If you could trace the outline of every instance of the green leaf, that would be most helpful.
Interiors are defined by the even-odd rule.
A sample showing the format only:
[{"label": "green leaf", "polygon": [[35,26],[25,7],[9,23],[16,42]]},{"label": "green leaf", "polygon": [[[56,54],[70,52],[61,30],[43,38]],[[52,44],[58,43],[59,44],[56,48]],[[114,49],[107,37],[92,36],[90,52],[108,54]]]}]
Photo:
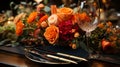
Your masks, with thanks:
[{"label": "green leaf", "polygon": [[88,48],[87,45],[83,42],[81,40],[80,45],[80,47],[89,53],[93,52],[92,51],[89,46]]}]

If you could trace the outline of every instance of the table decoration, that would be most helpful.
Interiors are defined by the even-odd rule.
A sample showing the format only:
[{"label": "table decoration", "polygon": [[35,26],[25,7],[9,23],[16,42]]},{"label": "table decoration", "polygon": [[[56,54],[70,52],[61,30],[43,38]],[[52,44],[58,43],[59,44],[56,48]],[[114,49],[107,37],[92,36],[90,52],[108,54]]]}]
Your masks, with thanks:
[{"label": "table decoration", "polygon": [[[40,45],[50,45],[54,47],[54,45],[60,45],[64,47],[69,47],[73,49],[81,48],[86,50],[87,52],[87,47],[85,41],[86,41],[85,36],[85,31],[83,31],[83,30],[79,28],[80,23],[84,21],[90,21],[91,19],[92,18],[88,15],[86,14],[90,14],[90,12],[86,13],[84,9],[82,12],[82,8],[88,6],[87,4],[89,3],[89,5],[91,4],[93,6],[98,7],[100,7],[96,5],[98,1],[93,1],[89,0],[91,1],[85,1],[81,2],[80,6],[77,13],[76,11],[75,11],[71,8],[67,7],[63,7],[59,8],[55,5],[51,5],[51,12],[50,14],[44,11],[44,5],[42,4],[37,5],[36,9],[32,11],[29,13],[22,13],[14,19],[14,21],[16,25],[16,34],[18,37],[18,41],[23,44],[31,46]],[[109,45],[112,49],[113,48],[117,49],[120,46],[116,44],[119,43],[119,33],[118,31],[119,29],[114,28],[111,23],[112,22],[102,22],[104,23],[99,22],[99,18],[97,18],[97,20],[95,19],[96,24],[98,21],[99,23],[99,25],[96,25],[96,29],[93,31],[92,32],[90,37],[89,35],[90,40],[89,41],[91,45],[89,45],[90,47],[88,48],[92,48],[92,51],[94,51],[97,49],[101,49],[106,52],[107,47],[109,43],[111,44],[111,43],[115,45],[113,46],[111,46]],[[92,13],[98,13],[94,15],[97,16],[99,16],[100,8],[96,9],[92,9],[90,10],[95,10],[97,11]],[[78,19],[82,19],[80,20],[78,22]],[[117,32],[116,36],[114,33],[116,33]],[[107,45],[105,44],[108,43]],[[114,38],[115,36],[115,40]]]},{"label": "table decoration", "polygon": [[[101,59],[99,58],[104,56],[103,55],[107,54],[107,56],[113,55],[115,56],[119,56],[120,54],[120,29],[113,26],[111,22],[109,21],[103,21],[101,22],[99,17],[97,19],[97,17],[99,13],[102,8],[93,9],[89,9],[90,11],[83,10],[84,7],[88,7],[87,3],[88,4],[96,7],[98,7],[99,4],[96,3],[100,0],[87,0],[79,2],[79,6],[75,7],[76,10],[73,9],[75,8],[65,7],[60,7],[60,8],[55,5],[51,5],[50,8],[51,8],[51,12],[47,12],[44,10],[45,6],[45,5],[41,3],[37,5],[35,9],[31,10],[28,12],[22,12],[15,16],[13,23],[15,26],[13,27],[14,31],[13,38],[14,36],[16,37],[12,44],[19,43],[19,45],[24,47],[26,50],[24,51],[27,58],[33,61],[43,63],[54,64],[54,60],[55,62],[59,61],[58,62],[57,64],[61,64],[65,62],[65,64],[74,63],[78,63],[81,61],[86,61],[82,59],[87,59],[85,60],[93,59],[97,59],[104,60],[103,58]],[[81,23],[92,21],[90,16],[94,16],[94,20],[93,21],[97,23],[91,33],[89,37],[89,41],[88,39],[86,43],[86,32],[81,28],[82,26],[86,27],[88,25],[81,25]],[[62,55],[65,55],[64,58],[63,56],[57,56],[53,54],[51,56],[51,51],[57,53],[62,53]],[[37,48],[39,53],[36,53],[40,55],[41,56],[35,55],[37,54],[28,50],[30,49],[34,50]],[[48,53],[41,52],[42,49],[40,48],[44,48],[47,49]],[[90,57],[89,56],[89,49],[93,52],[93,57]],[[78,61],[72,57],[83,58]],[[43,56],[41,54],[49,55],[45,58],[43,58]],[[52,59],[53,62],[52,62],[46,58]],[[101,55],[97,57],[94,57],[95,56],[97,56],[97,54]],[[65,56],[70,56],[69,58],[67,58]],[[66,59],[69,61],[64,61],[64,59]],[[63,59],[57,59],[61,57]],[[72,61],[71,59],[71,55],[73,60]],[[94,10],[95,10],[95,12],[91,12]],[[93,27],[93,25],[90,27],[89,28]],[[86,44],[89,43],[88,45]],[[49,51],[50,49],[50,53]]]}]

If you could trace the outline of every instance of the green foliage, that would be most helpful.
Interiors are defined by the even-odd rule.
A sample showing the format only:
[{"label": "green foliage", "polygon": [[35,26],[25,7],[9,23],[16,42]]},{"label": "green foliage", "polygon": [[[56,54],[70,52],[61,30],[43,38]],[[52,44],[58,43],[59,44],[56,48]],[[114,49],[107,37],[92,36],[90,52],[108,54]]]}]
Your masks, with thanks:
[{"label": "green foliage", "polygon": [[5,45],[10,44],[9,47],[11,44],[11,46],[15,45],[14,46],[16,45],[12,44],[16,42],[18,37],[16,36],[15,31],[15,25],[11,20],[9,24],[9,20],[7,25],[7,23],[3,26],[0,27],[0,38],[1,36],[0,40],[1,44],[0,42],[1,45]]}]

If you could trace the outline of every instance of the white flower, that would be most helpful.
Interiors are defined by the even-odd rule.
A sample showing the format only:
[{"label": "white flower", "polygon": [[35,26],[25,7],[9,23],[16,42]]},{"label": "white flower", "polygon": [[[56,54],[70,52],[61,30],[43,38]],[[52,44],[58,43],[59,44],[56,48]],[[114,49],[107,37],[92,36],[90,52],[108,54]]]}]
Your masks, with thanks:
[{"label": "white flower", "polygon": [[58,16],[56,14],[52,14],[48,19],[48,23],[49,27],[51,25],[58,25]]}]

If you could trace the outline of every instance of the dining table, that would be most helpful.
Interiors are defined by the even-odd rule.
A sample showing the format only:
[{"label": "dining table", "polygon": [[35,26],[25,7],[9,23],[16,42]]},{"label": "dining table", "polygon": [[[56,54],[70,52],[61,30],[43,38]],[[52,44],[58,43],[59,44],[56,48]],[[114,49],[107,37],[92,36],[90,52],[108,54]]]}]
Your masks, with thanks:
[{"label": "dining table", "polygon": [[[1,46],[0,49],[0,67],[48,67],[50,65],[54,66],[55,65],[55,66],[58,65],[76,65],[76,64],[52,64],[44,63],[36,62],[32,60],[31,60],[25,56],[25,51],[23,49],[25,48],[20,46],[16,47],[9,47]],[[110,63],[109,60],[107,61],[95,59],[88,59],[88,61],[82,61],[77,64],[77,65],[80,65],[82,67],[120,67],[120,62],[119,64],[120,60],[117,60],[117,62],[114,60],[112,62],[112,59]],[[115,61],[116,63],[114,63]]]}]

